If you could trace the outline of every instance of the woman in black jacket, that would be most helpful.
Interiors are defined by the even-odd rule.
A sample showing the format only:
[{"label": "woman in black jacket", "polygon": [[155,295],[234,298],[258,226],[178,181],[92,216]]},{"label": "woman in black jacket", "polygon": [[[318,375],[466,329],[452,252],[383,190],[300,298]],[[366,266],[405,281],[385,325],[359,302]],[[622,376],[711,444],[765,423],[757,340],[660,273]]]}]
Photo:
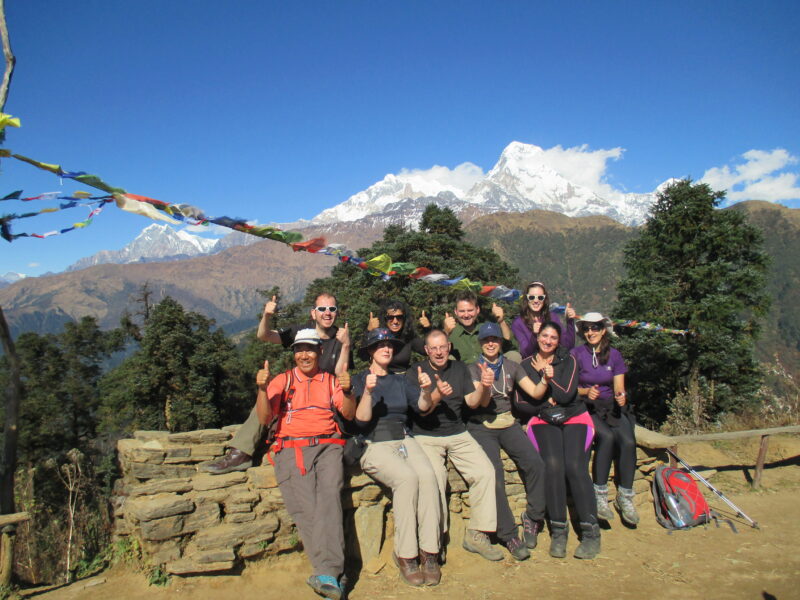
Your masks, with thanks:
[{"label": "woman in black jacket", "polygon": [[406,303],[396,299],[392,299],[387,301],[381,306],[377,317],[370,313],[370,317],[367,327],[368,332],[380,327],[388,329],[402,344],[396,350],[389,365],[389,372],[394,373],[405,373],[412,361],[412,352],[425,357],[424,342],[416,333],[411,312]]},{"label": "woman in black jacket", "polygon": [[522,365],[528,375],[537,385],[530,399],[517,402],[517,411],[530,418],[528,425],[528,436],[543,458],[545,466],[547,512],[550,520],[551,538],[550,555],[559,558],[565,557],[568,532],[566,497],[567,481],[569,485],[581,526],[581,542],[573,555],[577,558],[594,558],[600,551],[600,535],[593,486],[588,467],[594,430],[591,418],[578,394],[578,371],[576,359],[565,349],[558,346],[562,331],[557,323],[550,321],[542,324],[537,336],[538,350],[534,355],[523,361]]}]

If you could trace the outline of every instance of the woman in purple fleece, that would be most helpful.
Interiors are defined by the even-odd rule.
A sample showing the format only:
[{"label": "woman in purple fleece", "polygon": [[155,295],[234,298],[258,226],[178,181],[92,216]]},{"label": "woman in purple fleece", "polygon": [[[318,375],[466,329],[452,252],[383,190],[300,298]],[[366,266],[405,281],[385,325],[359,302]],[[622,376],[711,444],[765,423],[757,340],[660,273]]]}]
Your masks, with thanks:
[{"label": "woman in purple fleece", "polygon": [[[560,320],[558,314],[550,311],[550,299],[544,284],[538,281],[533,281],[527,285],[525,294],[521,298],[521,308],[520,315],[515,318],[511,327],[519,345],[520,353],[523,359],[527,358],[535,354],[538,348],[537,337],[542,323],[550,321],[558,323]],[[576,315],[575,311],[568,302],[565,315],[565,319],[560,346],[569,350],[574,347],[575,338],[574,319]]]},{"label": "woman in purple fleece", "polygon": [[626,365],[619,351],[610,344],[610,339],[614,334],[611,321],[598,312],[589,312],[578,321],[578,332],[585,343],[571,351],[577,362],[579,371],[578,392],[588,409],[595,427],[595,452],[592,470],[598,517],[604,520],[613,519],[613,512],[608,505],[608,481],[612,461],[617,460],[616,476],[617,492],[614,504],[625,523],[634,526],[639,522],[639,516],[632,501],[634,497],[633,485],[636,463],[636,444],[632,417],[625,389]]}]

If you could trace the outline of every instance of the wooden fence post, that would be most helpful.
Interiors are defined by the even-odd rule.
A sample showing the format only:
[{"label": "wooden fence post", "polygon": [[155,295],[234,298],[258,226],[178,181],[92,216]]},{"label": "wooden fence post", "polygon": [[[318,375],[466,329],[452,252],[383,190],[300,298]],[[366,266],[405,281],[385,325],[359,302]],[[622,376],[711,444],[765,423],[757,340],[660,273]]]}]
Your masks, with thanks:
[{"label": "wooden fence post", "polygon": [[769,435],[761,435],[760,447],[757,458],[754,476],[752,485],[753,489],[759,489],[766,456],[768,447]]}]

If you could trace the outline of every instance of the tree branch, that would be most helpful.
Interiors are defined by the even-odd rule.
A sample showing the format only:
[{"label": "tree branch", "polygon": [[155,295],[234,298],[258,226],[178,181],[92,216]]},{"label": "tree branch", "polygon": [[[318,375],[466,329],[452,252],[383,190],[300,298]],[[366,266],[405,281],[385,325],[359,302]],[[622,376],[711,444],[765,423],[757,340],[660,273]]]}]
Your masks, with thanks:
[{"label": "tree branch", "polygon": [[2,39],[3,50],[5,61],[5,69],[2,82],[0,86],[0,112],[3,112],[9,91],[16,60],[12,52],[5,16],[4,0],[0,0],[0,36]]}]

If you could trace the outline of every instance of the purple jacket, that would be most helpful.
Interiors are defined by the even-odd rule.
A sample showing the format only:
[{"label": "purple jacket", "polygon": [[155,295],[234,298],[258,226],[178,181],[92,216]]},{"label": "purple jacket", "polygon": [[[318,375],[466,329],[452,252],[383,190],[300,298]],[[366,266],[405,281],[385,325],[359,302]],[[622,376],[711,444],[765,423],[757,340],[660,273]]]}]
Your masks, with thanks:
[{"label": "purple jacket", "polygon": [[[535,337],[524,321],[521,316],[517,316],[512,323],[511,328],[519,344],[519,350],[523,359],[533,355],[538,349],[538,344]],[[574,346],[575,342],[575,334],[574,319],[565,319],[566,324],[559,318],[559,314],[551,311],[549,319],[557,323],[562,323],[562,332],[559,346],[567,350],[571,350]]]}]

